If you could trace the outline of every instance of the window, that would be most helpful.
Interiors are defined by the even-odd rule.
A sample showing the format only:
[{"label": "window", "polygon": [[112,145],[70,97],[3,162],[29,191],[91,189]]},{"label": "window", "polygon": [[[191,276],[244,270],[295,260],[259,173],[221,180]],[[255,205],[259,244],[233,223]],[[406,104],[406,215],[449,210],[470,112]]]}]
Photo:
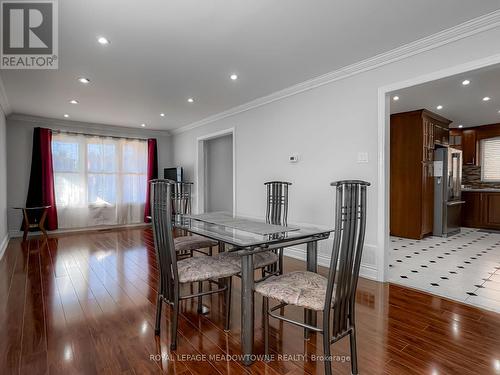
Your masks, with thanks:
[{"label": "window", "polygon": [[60,133],[53,136],[52,146],[56,202],[58,209],[58,220],[61,228],[73,228],[100,225],[129,224],[142,222],[146,195],[147,173],[147,141]]},{"label": "window", "polygon": [[500,181],[500,137],[485,139],[481,141],[481,161],[482,181],[489,182],[496,182]]}]

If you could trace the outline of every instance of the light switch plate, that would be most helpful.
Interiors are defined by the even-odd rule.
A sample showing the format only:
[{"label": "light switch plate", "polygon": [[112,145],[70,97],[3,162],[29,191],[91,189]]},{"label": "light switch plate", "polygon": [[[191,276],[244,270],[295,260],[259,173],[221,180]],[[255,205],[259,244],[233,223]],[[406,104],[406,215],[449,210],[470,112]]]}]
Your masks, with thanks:
[{"label": "light switch plate", "polygon": [[357,163],[368,163],[368,152],[358,152],[357,157]]}]

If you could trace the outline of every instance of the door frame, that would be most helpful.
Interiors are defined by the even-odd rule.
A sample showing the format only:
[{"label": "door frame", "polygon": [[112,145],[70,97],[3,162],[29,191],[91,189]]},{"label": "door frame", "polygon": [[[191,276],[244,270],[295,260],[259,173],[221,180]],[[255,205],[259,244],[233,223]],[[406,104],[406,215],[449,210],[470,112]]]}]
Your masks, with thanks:
[{"label": "door frame", "polygon": [[408,88],[417,85],[460,74],[500,63],[500,54],[496,54],[488,57],[457,65],[403,81],[383,86],[378,89],[378,190],[377,194],[378,210],[377,216],[378,220],[377,235],[377,281],[388,281],[390,236],[389,237],[390,209],[389,205],[390,169],[390,96],[391,92]]},{"label": "door frame", "polygon": [[205,152],[205,142],[214,139],[229,135],[233,136],[232,137],[232,189],[233,195],[232,199],[233,211],[234,216],[236,213],[236,152],[235,128],[233,127],[204,135],[196,138],[196,157],[195,176],[196,206],[195,213],[203,213],[205,205],[205,171],[206,167]]}]

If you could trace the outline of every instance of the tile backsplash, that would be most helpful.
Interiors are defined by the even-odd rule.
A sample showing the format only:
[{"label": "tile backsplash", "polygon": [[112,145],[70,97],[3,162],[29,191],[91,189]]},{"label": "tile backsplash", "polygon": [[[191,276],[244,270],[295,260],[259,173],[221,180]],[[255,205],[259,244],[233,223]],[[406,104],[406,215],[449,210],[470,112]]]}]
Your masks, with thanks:
[{"label": "tile backsplash", "polygon": [[481,167],[473,165],[464,165],[462,169],[462,185],[470,186],[470,187],[475,189],[486,188],[500,188],[500,182],[485,182],[481,181]]}]

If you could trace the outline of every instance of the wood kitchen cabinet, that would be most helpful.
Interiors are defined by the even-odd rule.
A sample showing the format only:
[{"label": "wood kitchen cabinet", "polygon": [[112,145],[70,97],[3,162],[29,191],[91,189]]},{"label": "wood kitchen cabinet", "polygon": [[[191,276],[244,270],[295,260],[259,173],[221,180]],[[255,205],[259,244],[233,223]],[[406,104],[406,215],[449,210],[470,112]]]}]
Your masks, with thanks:
[{"label": "wood kitchen cabinet", "polygon": [[462,212],[462,225],[466,227],[489,229],[495,229],[500,230],[500,192],[463,191],[462,194],[462,198],[465,202]]},{"label": "wood kitchen cabinet", "polygon": [[500,193],[485,193],[485,223],[488,228],[500,229]]},{"label": "wood kitchen cabinet", "polygon": [[390,146],[390,229],[391,235],[408,238],[419,239],[433,232],[434,196],[433,161],[436,144],[445,145],[449,144],[449,132],[448,127],[451,121],[424,109],[410,112],[395,114],[391,115]]},{"label": "wood kitchen cabinet", "polygon": [[476,130],[468,129],[462,131],[462,140],[463,162],[464,165],[476,165],[477,163],[476,151],[477,149],[476,145],[477,143]]},{"label": "wood kitchen cabinet", "polygon": [[458,129],[450,129],[449,136],[449,146],[458,149],[462,150],[462,130]]}]

